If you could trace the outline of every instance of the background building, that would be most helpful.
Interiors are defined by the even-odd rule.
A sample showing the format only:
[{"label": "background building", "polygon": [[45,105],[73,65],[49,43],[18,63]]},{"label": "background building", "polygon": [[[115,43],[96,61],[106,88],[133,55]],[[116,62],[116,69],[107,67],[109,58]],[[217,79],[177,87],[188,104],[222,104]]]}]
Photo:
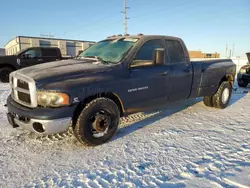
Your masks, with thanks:
[{"label": "background building", "polygon": [[60,48],[62,55],[67,55],[74,56],[78,55],[78,52],[83,50],[95,43],[92,41],[86,41],[74,40],[66,39],[46,38],[37,37],[21,36],[17,36],[5,45],[5,49],[6,55],[11,55],[16,53],[19,51],[29,47],[56,47]]},{"label": "background building", "polygon": [[5,49],[4,48],[0,48],[0,56],[4,56],[5,54]]},{"label": "background building", "polygon": [[189,51],[190,58],[220,58],[220,54],[216,52],[214,53],[204,53],[201,51]]}]

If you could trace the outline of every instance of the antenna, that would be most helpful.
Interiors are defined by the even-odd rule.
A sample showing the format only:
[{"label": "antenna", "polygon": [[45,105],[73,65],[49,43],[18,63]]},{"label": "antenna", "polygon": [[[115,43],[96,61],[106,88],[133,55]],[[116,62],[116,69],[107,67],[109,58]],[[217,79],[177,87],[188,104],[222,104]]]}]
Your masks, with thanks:
[{"label": "antenna", "polygon": [[128,5],[125,3],[127,3],[126,0],[124,0],[124,11],[121,12],[124,14],[124,35],[128,34],[127,33],[127,21],[129,18],[127,16],[127,9],[131,8],[126,6]]},{"label": "antenna", "polygon": [[50,33],[46,34],[47,33],[41,33],[40,36],[51,38],[55,37],[54,36],[54,35]]}]

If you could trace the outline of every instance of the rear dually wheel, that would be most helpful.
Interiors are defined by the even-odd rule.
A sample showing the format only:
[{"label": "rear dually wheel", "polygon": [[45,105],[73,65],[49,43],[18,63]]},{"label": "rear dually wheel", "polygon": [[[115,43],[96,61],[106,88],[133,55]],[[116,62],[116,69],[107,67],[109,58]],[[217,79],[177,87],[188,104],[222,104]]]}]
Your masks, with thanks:
[{"label": "rear dually wheel", "polygon": [[231,97],[232,91],[232,86],[229,82],[225,81],[223,82],[222,82],[218,90],[217,91],[212,97],[214,107],[222,109],[226,108],[229,103]]}]

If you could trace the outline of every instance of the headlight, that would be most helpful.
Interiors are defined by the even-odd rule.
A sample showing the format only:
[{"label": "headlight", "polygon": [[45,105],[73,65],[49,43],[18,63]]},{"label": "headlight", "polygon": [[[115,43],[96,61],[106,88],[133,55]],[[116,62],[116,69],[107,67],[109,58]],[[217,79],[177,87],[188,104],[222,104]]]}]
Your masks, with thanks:
[{"label": "headlight", "polygon": [[242,74],[246,74],[246,69],[240,69],[240,73]]},{"label": "headlight", "polygon": [[50,92],[42,91],[38,91],[37,94],[37,99],[38,105],[43,106],[56,107],[69,105],[69,95],[65,93]]}]

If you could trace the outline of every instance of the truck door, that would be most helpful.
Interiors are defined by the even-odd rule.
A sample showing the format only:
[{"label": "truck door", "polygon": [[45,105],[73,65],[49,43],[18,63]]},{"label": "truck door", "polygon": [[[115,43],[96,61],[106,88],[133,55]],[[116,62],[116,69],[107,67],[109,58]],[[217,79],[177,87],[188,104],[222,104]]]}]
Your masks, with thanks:
[{"label": "truck door", "polygon": [[54,61],[59,60],[59,56],[58,52],[56,48],[42,48],[42,58],[44,63],[49,62],[50,62]]},{"label": "truck door", "polygon": [[184,50],[183,47],[179,41],[175,40],[166,40],[166,44],[168,53],[168,57],[169,61],[168,62],[168,66],[170,67],[169,76],[170,81],[169,96],[169,100],[171,101],[175,101],[179,100],[186,99],[189,97],[192,84],[192,66],[188,59],[185,56]]},{"label": "truck door", "polygon": [[19,62],[17,63],[21,66],[19,67],[22,68],[35,65],[40,63],[41,59],[41,50],[38,48],[33,48],[29,49],[21,54],[18,60]]},{"label": "truck door", "polygon": [[137,52],[130,66],[130,76],[128,92],[128,98],[130,103],[135,103],[137,104],[141,102],[143,104],[160,99],[166,99],[168,76],[168,69],[165,63],[165,59],[163,58],[164,64],[158,65],[154,64],[153,59],[153,54],[155,50],[161,48],[164,52],[164,47],[162,39],[153,39],[155,40],[150,40],[144,43],[141,47]]}]

